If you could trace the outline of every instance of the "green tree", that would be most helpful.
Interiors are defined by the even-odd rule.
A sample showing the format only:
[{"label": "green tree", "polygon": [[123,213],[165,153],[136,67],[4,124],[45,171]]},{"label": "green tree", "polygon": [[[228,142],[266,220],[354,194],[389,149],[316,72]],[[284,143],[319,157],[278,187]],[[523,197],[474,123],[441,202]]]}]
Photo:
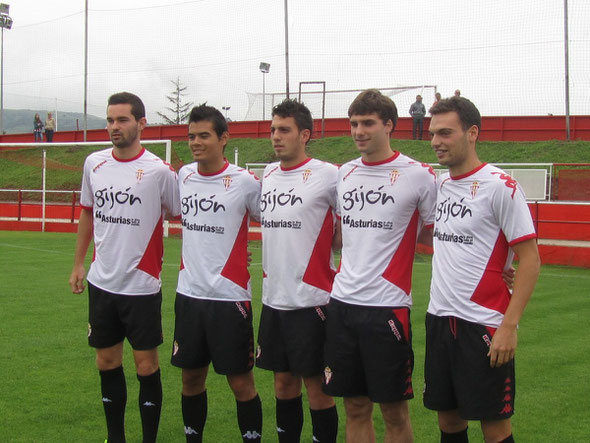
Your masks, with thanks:
[{"label": "green tree", "polygon": [[165,108],[172,113],[170,116],[160,112],[156,113],[163,118],[165,124],[181,124],[185,123],[193,103],[191,102],[183,102],[183,97],[189,95],[185,92],[188,88],[182,85],[182,83],[179,77],[175,80],[169,80],[174,85],[174,89],[171,94],[166,96],[167,100],[173,105]]}]

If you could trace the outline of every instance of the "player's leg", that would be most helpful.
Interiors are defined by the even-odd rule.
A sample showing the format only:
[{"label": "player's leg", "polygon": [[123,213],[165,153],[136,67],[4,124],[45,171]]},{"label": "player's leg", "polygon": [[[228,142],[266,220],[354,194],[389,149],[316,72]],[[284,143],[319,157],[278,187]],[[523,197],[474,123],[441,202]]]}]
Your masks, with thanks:
[{"label": "player's leg", "polygon": [[255,387],[253,372],[251,370],[244,374],[227,375],[228,383],[233,392],[236,399],[236,403],[238,422],[242,436],[243,441],[251,442],[260,441],[262,428],[262,411],[261,402]]},{"label": "player's leg", "polygon": [[335,443],[337,438],[338,424],[338,415],[335,403],[333,397],[327,395],[322,391],[323,376],[318,376],[306,377],[303,379],[306,389],[309,402],[312,421],[313,435],[313,440],[323,443],[327,442],[331,442]]},{"label": "player's leg", "polygon": [[274,383],[276,402],[276,422],[279,442],[284,443],[299,442],[300,440],[304,419],[302,401],[302,380],[300,376],[295,376],[288,372],[274,372]]},{"label": "player's leg", "polygon": [[125,442],[124,424],[127,395],[126,382],[122,364],[123,358],[123,352],[124,328],[119,319],[116,303],[118,296],[99,289],[88,282],[89,309],[88,332],[88,344],[96,349],[96,363],[101,381],[101,392],[107,427],[108,441]]},{"label": "player's leg", "polygon": [[373,404],[368,397],[344,397],[344,404],[346,415],[346,443],[371,443],[375,442],[375,435],[372,418]]},{"label": "player's leg", "polygon": [[481,420],[481,427],[484,437],[486,443],[513,443],[514,441],[512,436],[511,421],[510,419],[506,419],[502,420]]},{"label": "player's leg", "polygon": [[462,418],[457,410],[450,410],[446,411],[437,411],[439,428],[441,432],[441,443],[468,443],[468,436],[467,432],[468,426],[468,421]]},{"label": "player's leg", "polygon": [[206,421],[208,408],[206,386],[206,380],[208,372],[208,366],[195,369],[182,368],[182,404],[181,402],[185,436],[187,442],[202,442],[204,429]]},{"label": "player's leg", "polygon": [[396,442],[405,443],[413,442],[413,435],[409,413],[408,402],[406,400],[393,403],[381,403],[380,406],[386,429],[385,430],[385,434],[384,443],[390,443]]},{"label": "player's leg", "polygon": [[119,303],[121,320],[125,326],[126,335],[132,347],[138,380],[140,384],[138,402],[141,418],[144,443],[156,441],[159,425],[163,396],[157,347],[162,343],[161,310],[162,298],[161,292],[152,295],[120,297]]},{"label": "player's leg", "polygon": [[123,342],[120,342],[115,345],[107,348],[96,348],[96,362],[101,381],[101,390],[103,406],[106,418],[108,438],[108,442],[125,442],[125,436],[124,423],[127,395],[126,382],[122,364],[123,354]]}]

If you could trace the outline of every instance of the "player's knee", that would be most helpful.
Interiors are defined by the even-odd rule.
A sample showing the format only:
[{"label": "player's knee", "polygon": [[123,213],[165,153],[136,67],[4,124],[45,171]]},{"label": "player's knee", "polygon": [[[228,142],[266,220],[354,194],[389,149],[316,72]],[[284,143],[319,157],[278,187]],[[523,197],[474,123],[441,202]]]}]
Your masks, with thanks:
[{"label": "player's knee", "polygon": [[381,406],[382,413],[386,426],[390,428],[403,428],[407,426],[409,422],[409,411],[408,406],[406,400],[401,402],[384,404],[379,405]]},{"label": "player's knee", "polygon": [[302,384],[301,377],[296,377],[288,373],[275,373],[274,384],[276,397],[280,399],[291,399],[299,396],[301,393]]},{"label": "player's knee", "polygon": [[257,394],[252,373],[248,372],[250,373],[233,376],[229,376],[227,377],[229,385],[233,392],[235,397],[239,401],[248,401],[255,397]]},{"label": "player's knee", "polygon": [[192,370],[182,369],[182,376],[183,394],[189,396],[197,395],[201,393],[205,390],[205,384],[207,372],[208,371]]},{"label": "player's knee", "polygon": [[455,433],[459,432],[463,430],[468,426],[468,422],[460,417],[458,411],[455,410],[451,411],[438,411],[438,419],[439,427],[443,432],[450,433]]},{"label": "player's knee", "polygon": [[366,397],[350,397],[344,399],[344,403],[346,414],[348,420],[357,421],[364,421],[373,419],[372,418],[373,403]]}]

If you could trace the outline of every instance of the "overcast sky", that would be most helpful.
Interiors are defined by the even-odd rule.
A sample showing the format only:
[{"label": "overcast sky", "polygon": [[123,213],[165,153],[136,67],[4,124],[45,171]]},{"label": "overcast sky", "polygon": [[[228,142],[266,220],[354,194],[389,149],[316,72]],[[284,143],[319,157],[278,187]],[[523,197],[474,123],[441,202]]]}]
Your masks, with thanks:
[{"label": "overcast sky", "polygon": [[[382,88],[434,84],[444,97],[458,88],[479,107],[483,115],[564,115],[564,37],[563,0],[289,0],[290,92],[295,95],[302,81],[325,81],[327,90]],[[161,120],[155,113],[168,105],[164,96],[172,90],[171,80],[178,77],[187,88],[187,101],[232,107],[227,113],[232,120],[262,119],[261,96],[249,111],[248,93],[262,94],[262,76],[257,67],[263,61],[271,64],[270,73],[266,75],[267,119],[273,93],[285,92],[284,0],[89,0],[89,33],[88,92],[89,114],[104,115],[106,100],[111,93],[126,90],[137,93],[147,105],[149,122],[157,124]],[[83,110],[84,0],[9,0],[13,29],[4,32],[4,108]],[[590,114],[590,0],[569,0],[571,114]],[[326,103],[327,117],[345,116],[347,106],[356,94],[329,94]],[[415,89],[393,97],[402,116],[408,115],[408,108],[417,93],[423,93],[426,106],[432,102],[433,88]],[[317,118],[321,116],[320,96],[303,96]],[[303,86],[304,90],[317,90],[319,86]]]}]

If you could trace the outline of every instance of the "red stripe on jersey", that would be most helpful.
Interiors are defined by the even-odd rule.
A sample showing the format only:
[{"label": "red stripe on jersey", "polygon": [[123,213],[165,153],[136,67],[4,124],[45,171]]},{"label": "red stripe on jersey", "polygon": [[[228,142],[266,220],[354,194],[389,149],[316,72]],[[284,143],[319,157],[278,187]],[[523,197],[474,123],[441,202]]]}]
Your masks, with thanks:
[{"label": "red stripe on jersey", "polygon": [[329,208],[324,219],[322,227],[317,238],[310,258],[305,272],[302,281],[310,285],[323,290],[331,293],[335,272],[330,266],[331,249],[334,230],[334,221],[331,208]]},{"label": "red stripe on jersey", "polygon": [[226,278],[247,290],[250,279],[250,275],[247,268],[247,248],[248,226],[248,219],[249,215],[247,212],[243,219],[231,252],[221,273],[222,276]]},{"label": "red stripe on jersey", "polygon": [[485,270],[470,300],[479,305],[496,311],[504,314],[510,301],[510,293],[505,282],[502,278],[502,271],[508,255],[509,247],[508,243],[504,234],[500,232]]},{"label": "red stripe on jersey", "polygon": [[415,252],[419,217],[418,210],[415,210],[406,229],[405,233],[398,247],[389,264],[382,275],[386,279],[404,291],[408,296],[411,291],[411,283],[413,264]]},{"label": "red stripe on jersey", "polygon": [[162,217],[160,217],[155,227],[150,240],[138,265],[136,268],[156,278],[159,278],[162,268],[163,254],[163,232]]},{"label": "red stripe on jersey", "polygon": [[409,336],[410,326],[409,313],[409,309],[405,308],[397,308],[392,310],[397,319],[402,324],[404,336],[406,340],[406,342],[410,342]]},{"label": "red stripe on jersey", "polygon": [[182,257],[181,255],[180,266],[180,270],[183,270],[185,267],[184,262]]}]

